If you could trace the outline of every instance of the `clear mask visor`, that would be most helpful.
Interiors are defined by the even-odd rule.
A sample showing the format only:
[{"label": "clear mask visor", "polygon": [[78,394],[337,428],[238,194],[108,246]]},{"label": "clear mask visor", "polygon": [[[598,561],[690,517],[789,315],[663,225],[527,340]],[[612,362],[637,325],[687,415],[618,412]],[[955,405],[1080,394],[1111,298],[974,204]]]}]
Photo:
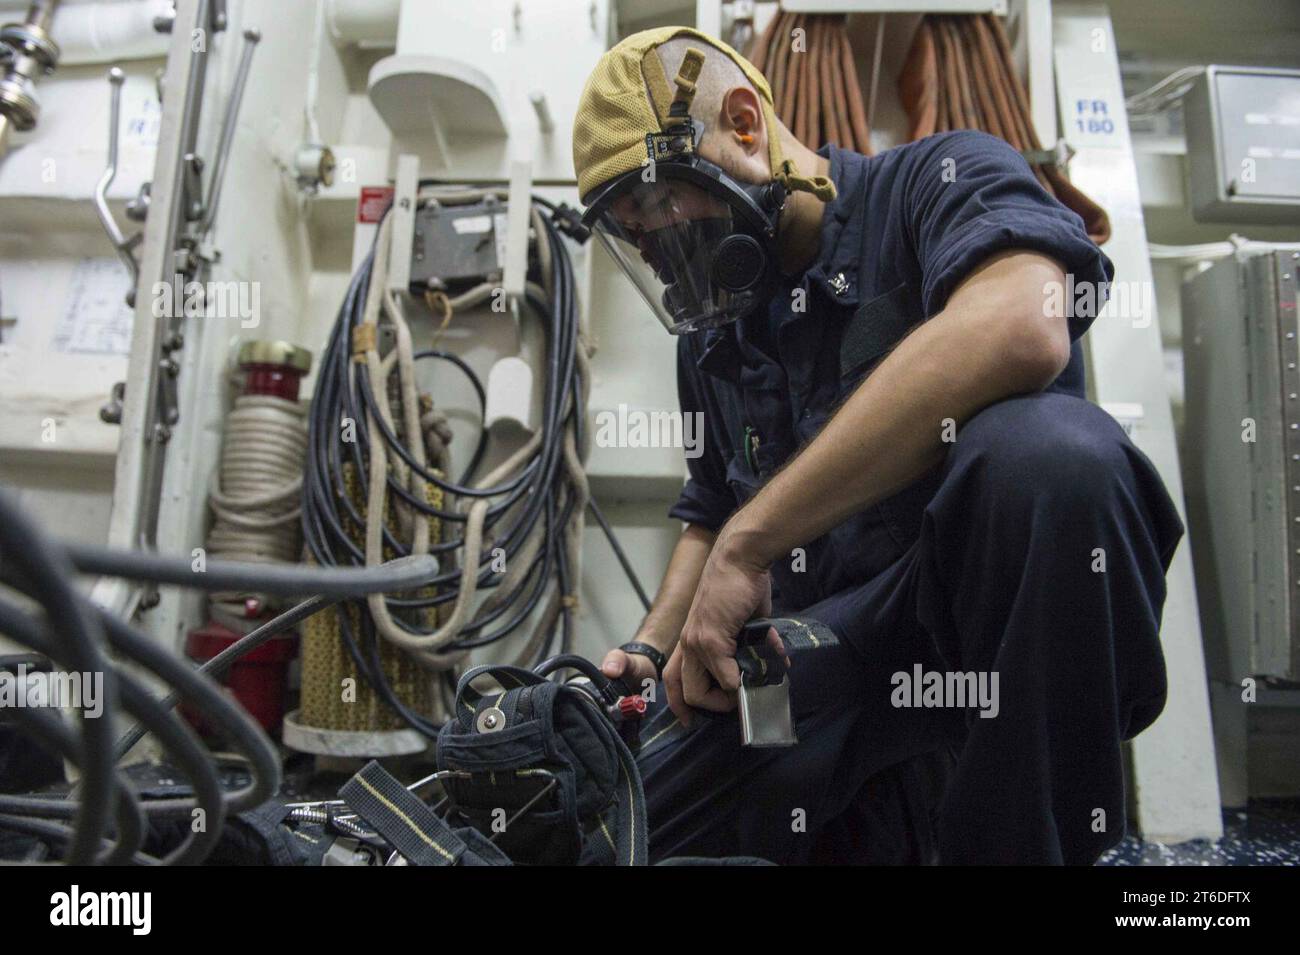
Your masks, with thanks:
[{"label": "clear mask visor", "polygon": [[730,204],[698,186],[666,175],[662,166],[655,182],[638,181],[612,198],[592,223],[592,228],[615,261],[629,277],[661,323],[671,334],[682,334],[723,325],[743,317],[761,303],[765,274],[763,245],[751,235]]}]

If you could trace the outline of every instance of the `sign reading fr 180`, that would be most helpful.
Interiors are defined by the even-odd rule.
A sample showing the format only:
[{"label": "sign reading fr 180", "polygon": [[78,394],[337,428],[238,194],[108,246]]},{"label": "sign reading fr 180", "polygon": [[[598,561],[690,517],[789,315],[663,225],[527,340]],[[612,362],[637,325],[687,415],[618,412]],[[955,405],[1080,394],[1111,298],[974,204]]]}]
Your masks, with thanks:
[{"label": "sign reading fr 180", "polygon": [[1109,114],[1109,108],[1105,99],[1077,99],[1075,103],[1075,125],[1078,132],[1083,134],[1105,136],[1113,134],[1115,130],[1115,122]]}]

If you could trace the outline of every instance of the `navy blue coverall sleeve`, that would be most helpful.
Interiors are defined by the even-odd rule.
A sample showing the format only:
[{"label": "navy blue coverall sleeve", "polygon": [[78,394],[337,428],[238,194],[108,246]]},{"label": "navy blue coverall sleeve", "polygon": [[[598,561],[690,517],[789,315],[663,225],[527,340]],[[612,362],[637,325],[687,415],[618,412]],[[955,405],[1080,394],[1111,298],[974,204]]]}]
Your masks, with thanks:
[{"label": "navy blue coverall sleeve", "polygon": [[[1104,292],[1114,267],[1088,236],[1081,218],[1055,200],[1039,183],[1025,159],[1001,139],[982,132],[962,131],[923,140],[908,158],[910,166],[903,178],[903,223],[922,270],[921,295],[926,316],[940,313],[953,290],[988,258],[1002,251],[1020,249],[1041,253],[1057,260],[1078,288],[1089,282],[1097,292]],[[1070,339],[1077,340],[1091,324],[1092,315],[1070,316]]]}]

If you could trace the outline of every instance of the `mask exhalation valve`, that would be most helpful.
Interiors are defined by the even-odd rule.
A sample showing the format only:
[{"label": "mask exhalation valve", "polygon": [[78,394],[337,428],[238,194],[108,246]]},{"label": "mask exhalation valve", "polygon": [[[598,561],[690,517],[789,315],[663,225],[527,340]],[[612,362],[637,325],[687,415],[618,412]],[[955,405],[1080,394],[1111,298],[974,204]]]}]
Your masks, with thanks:
[{"label": "mask exhalation valve", "polygon": [[712,266],[713,279],[721,289],[734,293],[744,292],[751,289],[759,283],[763,276],[766,263],[766,254],[758,241],[751,236],[743,233],[729,235],[718,244]]}]

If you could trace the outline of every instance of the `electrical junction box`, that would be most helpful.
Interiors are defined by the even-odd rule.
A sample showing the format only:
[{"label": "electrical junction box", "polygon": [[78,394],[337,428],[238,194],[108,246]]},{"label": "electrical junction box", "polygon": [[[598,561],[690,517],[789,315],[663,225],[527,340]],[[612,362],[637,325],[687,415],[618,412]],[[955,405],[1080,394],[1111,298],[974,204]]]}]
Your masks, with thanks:
[{"label": "electrical junction box", "polygon": [[1208,66],[1184,100],[1189,192],[1194,218],[1206,222],[1261,223],[1300,223],[1300,71],[1248,67]]},{"label": "electrical junction box", "polygon": [[488,280],[500,282],[506,258],[507,223],[507,204],[492,196],[472,203],[458,204],[429,201],[415,212],[410,275],[410,290],[417,294],[427,290],[440,290],[455,294]]}]

